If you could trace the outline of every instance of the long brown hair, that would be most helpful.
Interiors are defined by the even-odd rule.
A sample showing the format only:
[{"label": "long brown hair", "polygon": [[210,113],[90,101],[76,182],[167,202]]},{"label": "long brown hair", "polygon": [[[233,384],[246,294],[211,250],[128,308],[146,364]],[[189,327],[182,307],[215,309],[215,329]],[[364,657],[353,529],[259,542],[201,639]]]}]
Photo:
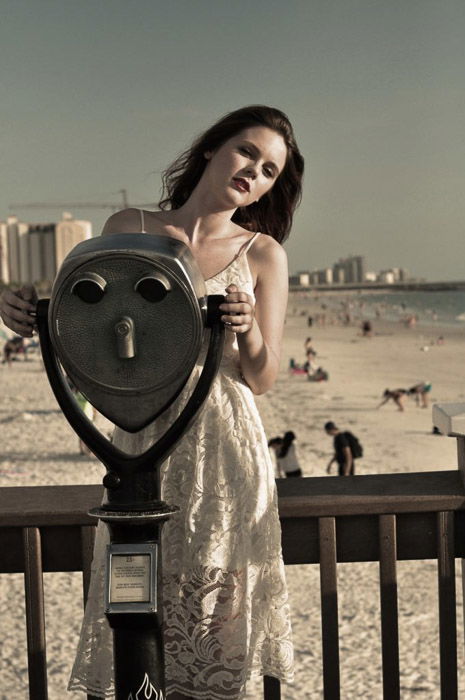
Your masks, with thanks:
[{"label": "long brown hair", "polygon": [[201,178],[207,163],[205,153],[219,148],[228,140],[247,128],[261,126],[272,129],[283,137],[287,150],[287,156],[285,166],[271,189],[259,201],[237,209],[232,218],[234,222],[251,231],[260,231],[271,236],[281,243],[287,238],[291,229],[293,214],[301,198],[304,161],[296,143],[292,127],[287,116],[278,109],[262,105],[255,105],[242,108],[227,114],[196,139],[190,148],[183,152],[162,174],[163,189],[162,198],[159,204],[161,210],[180,208],[188,199]]}]

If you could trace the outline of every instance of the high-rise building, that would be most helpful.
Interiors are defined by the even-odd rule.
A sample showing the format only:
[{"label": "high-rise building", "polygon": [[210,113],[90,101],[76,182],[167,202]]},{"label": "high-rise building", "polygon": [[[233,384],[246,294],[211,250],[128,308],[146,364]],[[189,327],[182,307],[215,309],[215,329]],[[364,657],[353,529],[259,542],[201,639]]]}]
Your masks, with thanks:
[{"label": "high-rise building", "polygon": [[346,272],[345,268],[344,261],[341,260],[333,265],[333,282],[337,284],[341,284],[346,282]]},{"label": "high-rise building", "polygon": [[28,231],[28,224],[19,221],[16,216],[9,216],[7,219],[7,237],[8,259],[9,281],[19,283],[24,281],[28,281],[29,274],[28,261],[26,253],[27,248],[25,237]]},{"label": "high-rise building", "polygon": [[360,283],[364,281],[365,277],[365,260],[363,256],[351,256],[339,260],[333,267],[333,273],[334,281],[338,283]]},{"label": "high-rise building", "polygon": [[377,281],[381,283],[388,284],[394,284],[396,280],[396,278],[395,273],[393,269],[389,269],[387,270],[381,270],[378,274]]},{"label": "high-rise building", "polygon": [[293,286],[301,286],[308,287],[310,283],[310,273],[306,272],[299,272],[294,275],[289,277],[289,284]]},{"label": "high-rise building", "polygon": [[354,258],[355,262],[355,266],[356,282],[364,282],[366,273],[366,265],[364,256],[355,256]]},{"label": "high-rise building", "polygon": [[317,280],[319,284],[332,284],[333,280],[333,269],[331,268],[326,268],[322,269],[317,272],[318,277]]},{"label": "high-rise building", "polygon": [[55,247],[57,225],[54,223],[48,223],[44,224],[31,224],[28,231],[27,240],[28,244],[27,248],[28,256],[28,278],[21,281],[26,282],[35,283],[46,280],[52,282],[56,275],[57,270],[56,257],[56,245]]},{"label": "high-rise building", "polygon": [[381,270],[378,274],[378,281],[391,284],[391,283],[402,282],[406,282],[409,278],[408,272],[403,268],[391,268],[386,270]]},{"label": "high-rise building", "polygon": [[318,271],[315,270],[310,273],[310,284],[313,285],[317,285],[319,282],[319,271]]},{"label": "high-rise building", "polygon": [[[92,233],[91,223],[87,221],[74,220],[70,214],[65,213],[62,220],[57,223],[42,223],[32,224],[18,221],[17,217],[9,217],[5,226],[5,234],[1,234],[5,239],[5,247],[7,251],[5,277],[4,281],[20,283],[34,283],[45,281],[52,283],[63,260],[73,247],[83,240],[91,237]],[[3,279],[2,257],[3,245],[3,237],[0,237],[0,270]]]},{"label": "high-rise building", "polygon": [[6,222],[0,222],[0,281],[6,284],[9,282],[8,252],[8,235],[7,226]]},{"label": "high-rise building", "polygon": [[64,211],[61,221],[57,223],[56,227],[55,244],[56,270],[58,270],[67,254],[79,243],[84,240],[92,237],[92,226],[89,221],[79,220],[75,220],[70,213]]}]

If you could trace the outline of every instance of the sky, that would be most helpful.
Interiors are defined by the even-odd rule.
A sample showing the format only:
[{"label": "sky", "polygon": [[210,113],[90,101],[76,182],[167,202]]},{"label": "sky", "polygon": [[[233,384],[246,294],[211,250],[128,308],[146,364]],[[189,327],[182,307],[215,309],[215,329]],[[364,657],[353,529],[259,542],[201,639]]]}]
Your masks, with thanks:
[{"label": "sky", "polygon": [[[369,271],[404,266],[416,277],[432,280],[465,279],[463,258],[465,217],[465,3],[461,0],[235,0],[34,0],[2,0],[0,31],[0,220],[14,213],[26,221],[54,221],[68,208],[76,217],[92,220],[95,235],[99,233],[109,210],[61,206],[71,202],[121,202],[120,190],[127,189],[130,205],[158,202],[161,171],[201,132],[227,111],[249,104],[270,104],[288,113],[306,163],[303,199],[286,246],[291,271],[318,269],[350,254],[364,254]],[[12,204],[38,202],[60,205],[41,209],[10,208]]]}]

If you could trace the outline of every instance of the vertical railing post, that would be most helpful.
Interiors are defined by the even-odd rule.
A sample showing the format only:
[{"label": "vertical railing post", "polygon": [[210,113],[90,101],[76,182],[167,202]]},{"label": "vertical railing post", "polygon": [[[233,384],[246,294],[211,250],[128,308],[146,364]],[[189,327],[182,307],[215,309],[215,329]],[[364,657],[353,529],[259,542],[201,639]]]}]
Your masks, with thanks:
[{"label": "vertical railing post", "polygon": [[456,700],[458,696],[457,675],[457,642],[455,572],[454,541],[454,513],[450,511],[437,513],[438,537],[438,577],[439,611],[441,696],[441,700]]},{"label": "vertical railing post", "polygon": [[48,696],[47,679],[46,654],[45,622],[41,538],[39,529],[35,527],[26,527],[23,531],[25,595],[29,684],[29,700],[47,700]]},{"label": "vertical railing post", "polygon": [[385,700],[398,700],[400,696],[399,638],[398,627],[397,562],[396,516],[392,513],[379,516],[380,584],[382,656],[383,680],[383,696]]},{"label": "vertical railing post", "polygon": [[335,517],[319,517],[319,545],[322,629],[324,700],[339,700],[340,696],[339,636],[338,619],[337,572],[336,523]]},{"label": "vertical railing post", "polygon": [[263,683],[264,691],[264,700],[281,700],[281,687],[279,679],[265,675]]}]

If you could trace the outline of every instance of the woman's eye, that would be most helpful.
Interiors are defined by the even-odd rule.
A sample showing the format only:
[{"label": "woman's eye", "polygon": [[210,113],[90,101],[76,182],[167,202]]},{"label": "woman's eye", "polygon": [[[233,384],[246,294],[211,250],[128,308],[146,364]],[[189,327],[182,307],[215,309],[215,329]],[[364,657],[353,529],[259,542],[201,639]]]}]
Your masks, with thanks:
[{"label": "woman's eye", "polygon": [[240,147],[239,151],[240,150],[243,153],[249,156],[251,155],[251,152],[245,147]]},{"label": "woman's eye", "polygon": [[266,177],[270,178],[273,177],[274,173],[273,172],[270,168],[264,168],[263,171],[266,176]]}]

